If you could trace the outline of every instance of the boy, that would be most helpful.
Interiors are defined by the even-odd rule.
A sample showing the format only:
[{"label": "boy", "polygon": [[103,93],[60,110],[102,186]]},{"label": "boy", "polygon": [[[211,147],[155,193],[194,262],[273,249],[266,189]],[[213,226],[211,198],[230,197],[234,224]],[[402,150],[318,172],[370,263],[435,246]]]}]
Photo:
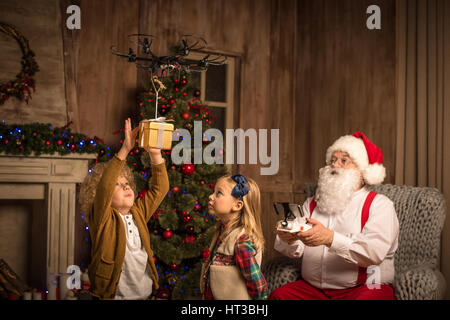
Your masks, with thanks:
[{"label": "boy", "polygon": [[152,168],[152,174],[151,187],[147,192],[144,197],[135,201],[135,193],[132,172],[126,165],[126,158],[134,146],[138,128],[131,130],[131,121],[129,117],[125,122],[125,139],[119,152],[106,164],[97,164],[91,174],[87,176],[80,189],[80,201],[87,213],[86,218],[90,231],[92,243],[92,259],[88,270],[91,284],[90,291],[94,298],[103,299],[147,299],[152,292],[152,286],[158,290],[158,276],[153,258],[153,253],[150,246],[150,236],[147,227],[147,223],[169,190],[169,183],[164,160],[159,149],[146,149],[150,157]]}]

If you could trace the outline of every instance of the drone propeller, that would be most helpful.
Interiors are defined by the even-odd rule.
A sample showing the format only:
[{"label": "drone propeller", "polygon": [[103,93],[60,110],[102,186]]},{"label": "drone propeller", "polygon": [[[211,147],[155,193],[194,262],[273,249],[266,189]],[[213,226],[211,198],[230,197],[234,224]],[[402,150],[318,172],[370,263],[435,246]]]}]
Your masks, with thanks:
[{"label": "drone propeller", "polygon": [[156,37],[150,34],[144,34],[138,33],[136,34],[132,34],[128,35],[128,41],[135,44],[139,46],[142,46],[146,44],[144,43],[149,43],[148,39],[151,39],[150,44],[151,46],[151,41],[152,43],[153,39],[157,39]]},{"label": "drone propeller", "polygon": [[214,58],[207,61],[208,65],[222,65],[226,62],[227,58],[228,57],[221,55],[219,55]]},{"label": "drone propeller", "polygon": [[118,56],[128,58],[128,61],[131,62],[135,62],[137,58],[135,54],[134,54],[132,49],[130,48],[129,47],[129,52],[128,54],[124,54],[119,52],[116,50],[115,51],[115,46],[111,46],[110,49],[112,53]]},{"label": "drone propeller", "polygon": [[185,56],[186,56],[193,50],[200,50],[205,48],[207,44],[206,40],[201,37],[193,35],[183,35],[181,41],[183,45],[183,48],[181,48],[181,54]]},{"label": "drone propeller", "polygon": [[144,38],[143,48],[143,52],[148,55],[153,56],[153,55],[150,49],[151,45],[153,41],[152,39],[149,43],[149,41],[148,38]]}]

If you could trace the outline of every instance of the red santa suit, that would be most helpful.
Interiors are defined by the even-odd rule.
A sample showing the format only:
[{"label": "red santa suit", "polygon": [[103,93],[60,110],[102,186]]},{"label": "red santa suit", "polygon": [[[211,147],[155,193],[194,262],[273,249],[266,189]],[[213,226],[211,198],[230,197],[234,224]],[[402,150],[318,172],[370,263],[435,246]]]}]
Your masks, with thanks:
[{"label": "red santa suit", "polygon": [[[324,226],[334,232],[333,240],[330,247],[323,245],[312,247],[306,246],[299,240],[289,245],[277,236],[274,245],[275,249],[287,256],[302,258],[302,265],[301,270],[302,280],[288,284],[273,291],[270,298],[277,299],[394,299],[394,295],[392,285],[394,277],[394,255],[398,245],[399,224],[393,203],[386,196],[370,192],[364,187],[354,193],[343,211],[338,214],[323,213],[316,204],[313,197],[307,199],[303,205],[303,211],[306,215],[318,221]],[[342,137],[327,152],[327,158],[331,157],[333,149],[344,150],[348,143],[342,145]],[[378,183],[385,178],[377,176]],[[348,136],[343,137],[354,143]],[[369,167],[368,162],[365,167]]]}]

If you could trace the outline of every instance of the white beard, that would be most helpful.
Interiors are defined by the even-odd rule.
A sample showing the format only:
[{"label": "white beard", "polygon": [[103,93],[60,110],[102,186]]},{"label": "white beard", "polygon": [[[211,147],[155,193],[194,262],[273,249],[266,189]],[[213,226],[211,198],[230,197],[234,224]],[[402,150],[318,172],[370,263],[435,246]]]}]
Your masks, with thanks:
[{"label": "white beard", "polygon": [[361,173],[355,169],[332,168],[329,166],[325,166],[319,170],[319,174],[318,187],[316,193],[316,199],[317,205],[321,212],[328,214],[339,214],[343,212],[350,201],[354,193],[361,185],[362,180]]}]

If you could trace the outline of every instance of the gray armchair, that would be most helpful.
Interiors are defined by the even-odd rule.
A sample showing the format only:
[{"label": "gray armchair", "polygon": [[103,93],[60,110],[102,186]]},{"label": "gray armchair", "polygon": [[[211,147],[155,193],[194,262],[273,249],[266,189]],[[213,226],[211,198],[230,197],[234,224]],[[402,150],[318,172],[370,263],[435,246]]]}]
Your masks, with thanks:
[{"label": "gray armchair", "polygon": [[[439,269],[440,259],[440,242],[446,211],[446,205],[444,197],[437,189],[390,185],[369,186],[370,190],[386,195],[394,203],[400,224],[399,245],[395,255],[395,267],[394,290],[396,298],[402,300],[419,300],[443,299],[446,287],[445,280]],[[263,264],[262,269],[268,283],[269,289],[271,291],[289,282],[300,279],[301,259],[294,259],[286,257],[277,257]],[[315,193],[315,185],[308,185],[305,189],[308,197]]]}]

